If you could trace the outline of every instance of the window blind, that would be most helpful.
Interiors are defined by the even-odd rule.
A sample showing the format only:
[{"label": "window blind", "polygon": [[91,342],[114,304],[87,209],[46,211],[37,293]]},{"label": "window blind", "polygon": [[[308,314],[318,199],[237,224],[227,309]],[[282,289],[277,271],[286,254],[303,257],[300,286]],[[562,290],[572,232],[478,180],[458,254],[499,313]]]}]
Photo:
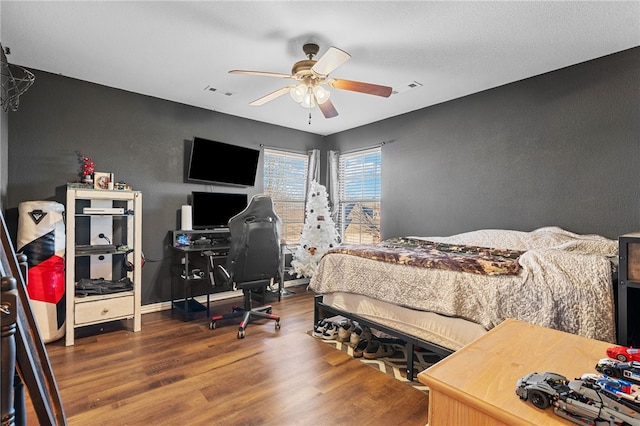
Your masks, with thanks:
[{"label": "window blind", "polygon": [[370,149],[342,154],[339,158],[339,183],[340,213],[338,221],[344,243],[371,243],[380,241],[380,210],[381,188],[381,149],[378,147]]},{"label": "window blind", "polygon": [[273,198],[275,208],[282,221],[282,238],[288,243],[295,243],[299,241],[304,222],[304,212],[308,163],[308,155],[264,148],[264,192]]}]

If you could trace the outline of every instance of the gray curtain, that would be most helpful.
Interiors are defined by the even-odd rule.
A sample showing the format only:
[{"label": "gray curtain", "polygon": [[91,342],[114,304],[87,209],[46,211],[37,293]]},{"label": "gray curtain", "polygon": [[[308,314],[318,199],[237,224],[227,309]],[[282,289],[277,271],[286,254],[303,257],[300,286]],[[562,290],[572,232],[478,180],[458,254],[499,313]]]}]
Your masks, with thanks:
[{"label": "gray curtain", "polygon": [[312,181],[315,181],[319,183],[320,171],[319,163],[320,159],[320,152],[317,148],[313,150],[309,151],[308,158],[308,166],[306,188],[306,194],[309,194]]},{"label": "gray curtain", "polygon": [[331,215],[335,223],[338,223],[339,197],[339,183],[338,179],[339,163],[339,151],[328,151],[327,171],[327,191],[329,196],[329,200],[331,208]]}]

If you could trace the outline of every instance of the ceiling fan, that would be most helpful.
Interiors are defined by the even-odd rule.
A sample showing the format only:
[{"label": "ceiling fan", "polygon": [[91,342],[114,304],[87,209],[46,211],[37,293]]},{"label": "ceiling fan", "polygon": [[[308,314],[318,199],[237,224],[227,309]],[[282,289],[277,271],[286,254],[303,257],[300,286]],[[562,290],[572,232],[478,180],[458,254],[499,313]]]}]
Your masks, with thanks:
[{"label": "ceiling fan", "polygon": [[331,94],[323,85],[337,89],[352,91],[384,97],[390,97],[392,91],[391,87],[349,80],[330,78],[329,74],[352,57],[348,53],[335,47],[331,47],[316,61],[313,57],[319,52],[319,45],[312,43],[303,45],[303,50],[308,59],[299,61],[294,64],[290,74],[257,71],[239,70],[230,70],[230,74],[238,74],[255,75],[297,80],[296,84],[285,86],[250,103],[254,106],[260,106],[281,96],[289,93],[293,99],[303,107],[311,109],[317,105],[327,119],[339,115],[329,98]]}]

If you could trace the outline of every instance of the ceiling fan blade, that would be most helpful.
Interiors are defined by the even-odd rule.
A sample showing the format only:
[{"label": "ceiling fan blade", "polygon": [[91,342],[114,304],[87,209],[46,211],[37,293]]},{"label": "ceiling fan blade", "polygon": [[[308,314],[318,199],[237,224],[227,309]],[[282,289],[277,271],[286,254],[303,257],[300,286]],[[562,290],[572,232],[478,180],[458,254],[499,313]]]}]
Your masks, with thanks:
[{"label": "ceiling fan blade", "polygon": [[279,97],[287,93],[288,93],[292,86],[287,86],[282,88],[281,88],[254,101],[249,104],[252,106],[258,106],[262,105]]},{"label": "ceiling fan blade", "polygon": [[232,70],[228,72],[231,74],[236,74],[253,75],[270,77],[285,78],[294,78],[292,75],[288,74],[268,72],[257,71],[243,70]]},{"label": "ceiling fan blade", "polygon": [[351,57],[348,53],[337,48],[332,46],[329,49],[314,65],[311,69],[314,73],[325,76],[329,74],[341,65],[350,59]]},{"label": "ceiling fan blade", "polygon": [[359,92],[374,95],[385,97],[389,97],[392,92],[392,87],[373,84],[355,81],[339,79],[331,79],[326,83],[331,87],[339,89]]},{"label": "ceiling fan blade", "polygon": [[331,101],[328,98],[324,103],[320,104],[318,104],[319,109],[320,109],[325,117],[326,118],[332,118],[338,115],[338,113]]}]

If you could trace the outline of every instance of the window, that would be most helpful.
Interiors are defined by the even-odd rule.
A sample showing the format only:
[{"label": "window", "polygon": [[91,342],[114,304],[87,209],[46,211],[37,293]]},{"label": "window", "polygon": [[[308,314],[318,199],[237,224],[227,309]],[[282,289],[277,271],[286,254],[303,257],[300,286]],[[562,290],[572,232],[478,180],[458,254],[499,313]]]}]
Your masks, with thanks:
[{"label": "window", "polygon": [[264,148],[264,192],[272,197],[275,209],[282,221],[282,238],[288,243],[297,243],[302,232],[305,215],[305,202],[308,159],[307,155]]},{"label": "window", "polygon": [[351,244],[360,243],[374,243],[380,240],[381,168],[381,148],[375,148],[339,155],[339,211],[338,224],[343,243]]}]

